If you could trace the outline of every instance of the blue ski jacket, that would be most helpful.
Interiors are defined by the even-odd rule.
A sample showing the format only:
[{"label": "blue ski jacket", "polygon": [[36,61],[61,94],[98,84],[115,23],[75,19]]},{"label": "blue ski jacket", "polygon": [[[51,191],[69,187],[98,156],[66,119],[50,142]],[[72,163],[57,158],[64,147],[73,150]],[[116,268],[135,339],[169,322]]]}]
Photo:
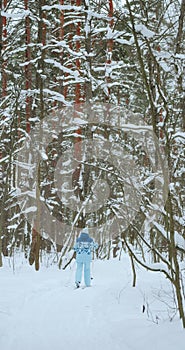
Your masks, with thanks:
[{"label": "blue ski jacket", "polygon": [[74,249],[76,253],[76,261],[78,262],[82,262],[84,263],[92,260],[92,251],[97,249],[98,248],[98,244],[94,242],[94,241],[91,237],[90,238],[88,233],[82,231],[79,238],[78,237],[74,246]]}]

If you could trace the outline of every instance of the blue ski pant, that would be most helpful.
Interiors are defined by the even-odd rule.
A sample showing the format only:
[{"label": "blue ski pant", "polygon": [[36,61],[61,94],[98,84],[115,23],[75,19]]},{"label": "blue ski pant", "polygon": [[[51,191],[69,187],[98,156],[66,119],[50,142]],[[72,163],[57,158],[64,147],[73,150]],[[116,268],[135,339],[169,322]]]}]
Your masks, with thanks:
[{"label": "blue ski pant", "polygon": [[78,258],[78,255],[76,261],[77,264],[75,280],[77,283],[81,282],[82,278],[82,272],[84,272],[84,281],[86,286],[90,286],[91,279],[90,272],[90,268],[91,258],[90,256],[86,256],[86,254],[81,254]]}]

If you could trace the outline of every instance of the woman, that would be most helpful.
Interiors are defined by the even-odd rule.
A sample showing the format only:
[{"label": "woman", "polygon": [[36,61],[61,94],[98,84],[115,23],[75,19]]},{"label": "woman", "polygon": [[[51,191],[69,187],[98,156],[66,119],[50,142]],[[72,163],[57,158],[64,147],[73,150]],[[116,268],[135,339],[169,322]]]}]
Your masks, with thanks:
[{"label": "woman", "polygon": [[98,248],[98,244],[94,242],[92,238],[90,237],[89,236],[88,232],[88,228],[84,228],[81,233],[79,238],[77,238],[76,243],[74,247],[74,249],[76,253],[76,260],[77,266],[75,280],[76,287],[79,288],[80,286],[81,281],[82,277],[82,271],[84,268],[84,281],[86,286],[89,287],[91,279],[90,274],[90,265],[92,258],[92,251]]}]

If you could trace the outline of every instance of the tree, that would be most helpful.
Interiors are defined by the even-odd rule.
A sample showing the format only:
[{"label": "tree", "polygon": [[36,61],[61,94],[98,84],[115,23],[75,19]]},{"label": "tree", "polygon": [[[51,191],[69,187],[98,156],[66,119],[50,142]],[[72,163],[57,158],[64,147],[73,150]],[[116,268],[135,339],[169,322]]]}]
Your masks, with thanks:
[{"label": "tree", "polygon": [[[1,186],[0,202],[1,206],[1,227],[0,254],[11,254],[15,247],[22,244],[27,255],[27,247],[31,248],[29,259],[39,269],[39,254],[42,249],[49,249],[48,244],[41,236],[39,221],[41,213],[40,196],[51,210],[53,216],[62,218],[78,229],[90,220],[100,234],[100,245],[99,254],[105,258],[118,254],[121,246],[129,252],[134,274],[134,284],[136,280],[134,265],[135,260],[147,268],[157,270],[157,263],[162,263],[162,271],[171,281],[175,289],[180,315],[184,324],[183,297],[183,282],[181,276],[181,261],[184,257],[184,185],[184,134],[185,128],[184,105],[184,19],[185,3],[171,0],[133,1],[127,0],[124,4],[120,1],[54,0],[26,0],[18,5],[15,0],[9,1],[1,1],[0,33],[1,89],[0,111],[2,132],[0,142]],[[40,192],[37,190],[37,216],[33,227],[24,219],[27,214],[19,206],[17,200],[19,174],[25,165],[17,161],[28,134],[33,131],[37,132],[37,123],[46,120],[48,116],[53,116],[53,124],[57,114],[65,118],[69,106],[75,106],[72,121],[80,116],[88,117],[86,103],[82,109],[81,102],[86,102],[95,109],[99,106],[98,119],[95,125],[85,125],[68,128],[49,144],[44,151],[45,158],[41,159],[37,176]],[[91,213],[81,209],[75,212],[61,204],[56,194],[54,172],[58,161],[63,152],[74,146],[73,156],[78,160],[78,166],[73,170],[72,182],[76,203],[83,202],[93,198],[101,202],[100,189],[106,191],[105,181],[110,189],[107,201]],[[132,113],[136,113],[138,124],[145,122],[152,127],[155,138],[153,156],[147,154],[149,143],[145,149],[142,138],[121,129],[125,116],[128,124],[132,119]],[[102,146],[102,158],[95,155],[89,161],[83,154],[83,149],[87,155],[90,147],[81,141],[86,139],[99,142],[111,142],[124,151],[123,156],[125,164],[135,163],[135,167],[122,169],[120,160],[111,149],[106,153]],[[154,206],[153,199],[162,196],[156,183],[159,178],[157,171],[159,163],[164,177],[166,173],[163,153],[166,154],[169,183],[168,195],[164,206]],[[74,237],[63,236],[60,248],[55,245],[55,249],[61,249],[61,258],[71,247]],[[31,175],[21,179],[30,189],[34,180]],[[105,125],[106,116],[111,117],[115,111],[113,127]],[[136,213],[135,218],[130,213],[129,196],[136,200],[132,205],[132,214]],[[92,191],[92,186],[100,180],[101,185],[99,191]],[[157,214],[151,225],[151,209],[157,210]],[[146,249],[150,250],[149,258],[155,263],[150,266]],[[40,153],[45,129],[40,135]],[[120,226],[120,217],[126,221],[126,227]],[[115,237],[105,234],[110,227]],[[47,134],[49,139],[51,131],[48,126]],[[129,186],[130,194],[124,189]],[[105,102],[106,106],[103,110],[101,105]],[[123,106],[128,109],[123,113]],[[56,243],[51,242],[50,247]],[[140,252],[139,258],[136,251]]]}]

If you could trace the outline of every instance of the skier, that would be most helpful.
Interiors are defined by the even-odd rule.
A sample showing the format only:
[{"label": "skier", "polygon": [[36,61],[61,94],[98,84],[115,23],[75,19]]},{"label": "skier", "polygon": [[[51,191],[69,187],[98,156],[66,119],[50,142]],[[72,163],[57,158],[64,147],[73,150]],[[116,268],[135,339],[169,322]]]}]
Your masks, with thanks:
[{"label": "skier", "polygon": [[76,260],[77,266],[75,280],[76,288],[79,288],[80,286],[81,281],[82,277],[82,271],[84,267],[84,278],[85,284],[88,288],[90,285],[91,278],[90,273],[90,265],[92,258],[92,251],[98,248],[98,244],[94,242],[94,240],[90,237],[88,232],[88,228],[83,228],[79,238],[77,238],[74,248],[74,249],[76,253]]}]

